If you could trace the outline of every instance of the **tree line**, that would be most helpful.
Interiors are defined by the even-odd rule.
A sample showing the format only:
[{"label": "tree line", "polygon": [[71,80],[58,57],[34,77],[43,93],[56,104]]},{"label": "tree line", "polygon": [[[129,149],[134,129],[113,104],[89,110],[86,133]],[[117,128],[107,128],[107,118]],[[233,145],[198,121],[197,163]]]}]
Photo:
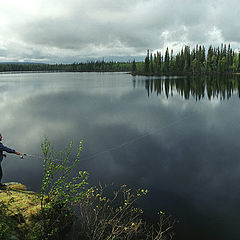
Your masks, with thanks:
[{"label": "tree line", "polygon": [[211,44],[207,50],[203,45],[197,45],[191,51],[189,46],[186,46],[179,51],[174,57],[173,50],[169,51],[168,46],[164,54],[158,51],[155,54],[147,50],[147,54],[144,62],[144,66],[140,65],[134,61],[132,64],[132,70],[134,74],[155,75],[181,75],[190,74],[195,75],[204,74],[227,73],[237,72],[240,71],[240,53],[235,53],[229,43],[228,48],[225,43],[220,45],[222,46],[215,48]]},{"label": "tree line", "polygon": [[0,72],[23,71],[54,71],[77,72],[130,72],[134,75],[194,75],[224,73],[240,72],[240,52],[234,52],[230,45],[221,44],[221,46],[216,48],[210,45],[207,50],[203,45],[195,45],[197,46],[190,51],[190,46],[186,46],[181,49],[181,51],[174,55],[172,50],[167,47],[163,55],[160,51],[154,52],[147,50],[147,54],[144,61],[140,62],[136,62],[135,60],[126,62],[106,61],[102,60],[68,64],[55,64],[21,63],[0,63]]},{"label": "tree line", "polygon": [[1,63],[0,66],[0,72],[28,71],[54,71],[75,72],[131,72],[132,68],[132,64],[129,60],[129,62],[115,62],[113,61],[107,62],[103,60],[101,61],[93,61],[84,63],[62,64],[46,64],[40,63],[42,64],[34,63]]}]

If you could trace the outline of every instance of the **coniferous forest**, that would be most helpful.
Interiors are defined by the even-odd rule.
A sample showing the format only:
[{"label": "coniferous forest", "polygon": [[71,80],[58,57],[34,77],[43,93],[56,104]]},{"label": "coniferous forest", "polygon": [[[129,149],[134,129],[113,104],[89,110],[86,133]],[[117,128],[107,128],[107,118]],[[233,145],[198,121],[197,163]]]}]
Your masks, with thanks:
[{"label": "coniferous forest", "polygon": [[133,62],[133,70],[136,74],[153,75],[195,75],[225,73],[231,73],[240,71],[240,53],[235,53],[229,43],[228,48],[225,43],[220,46],[216,48],[211,46],[211,44],[207,50],[204,46],[198,45],[191,51],[189,46],[185,46],[181,51],[174,56],[173,51],[171,51],[167,47],[164,56],[161,52],[151,53],[147,50],[147,56],[145,57],[144,68],[138,68],[136,63]]},{"label": "coniferous forest", "polygon": [[74,72],[131,72],[132,67],[132,63],[130,62],[115,62],[113,61],[107,62],[103,60],[101,61],[93,61],[84,63],[62,64],[46,64],[40,63],[42,64],[34,63],[0,63],[0,72],[8,72],[21,71],[19,72],[28,71],[53,71]]},{"label": "coniferous forest", "polygon": [[130,72],[134,75],[148,75],[152,76],[165,75],[204,75],[233,73],[240,72],[240,52],[236,53],[231,47],[231,45],[221,44],[221,46],[216,48],[210,45],[207,50],[203,45],[197,45],[192,51],[189,46],[183,47],[181,51],[176,54],[173,53],[173,50],[166,49],[164,53],[158,51],[153,53],[148,50],[144,62],[135,62],[135,60],[126,62],[117,62],[113,61],[107,62],[103,60],[101,61],[92,61],[83,63],[63,64],[14,63],[0,63],[0,72],[29,71],[53,71],[76,72]]}]

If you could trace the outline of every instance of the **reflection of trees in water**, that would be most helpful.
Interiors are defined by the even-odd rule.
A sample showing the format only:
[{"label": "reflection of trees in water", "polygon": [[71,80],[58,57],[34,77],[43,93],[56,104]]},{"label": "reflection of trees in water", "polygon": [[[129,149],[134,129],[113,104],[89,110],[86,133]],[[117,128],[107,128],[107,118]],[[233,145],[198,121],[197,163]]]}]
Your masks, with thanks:
[{"label": "reflection of trees in water", "polygon": [[200,77],[172,78],[167,78],[147,79],[143,81],[141,80],[134,80],[134,86],[145,87],[149,96],[154,93],[158,95],[164,94],[167,98],[177,93],[185,99],[189,99],[191,97],[195,98],[197,101],[207,97],[210,100],[214,98],[217,98],[221,100],[228,99],[235,93],[237,92],[240,99],[240,76],[233,75],[231,76],[217,76]]}]

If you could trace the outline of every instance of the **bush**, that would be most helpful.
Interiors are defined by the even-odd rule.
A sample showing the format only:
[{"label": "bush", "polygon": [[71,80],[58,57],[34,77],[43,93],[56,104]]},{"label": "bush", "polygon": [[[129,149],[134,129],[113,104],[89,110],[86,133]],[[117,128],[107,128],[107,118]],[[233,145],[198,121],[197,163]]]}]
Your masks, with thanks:
[{"label": "bush", "polygon": [[118,190],[114,192],[112,197],[106,197],[106,187],[99,186],[98,188],[93,188],[89,190],[87,195],[76,204],[76,208],[78,219],[78,224],[76,224],[74,234],[74,239],[89,240],[111,240],[115,239],[122,240],[120,239],[129,240],[138,240],[142,239],[147,240],[163,240],[170,239],[174,236],[173,229],[175,221],[171,219],[172,218],[161,211],[159,213],[159,220],[157,224],[153,225],[147,223],[143,218],[143,210],[135,205],[136,201],[143,196],[147,195],[148,191],[143,189],[133,190],[126,187],[126,185],[121,186]]},{"label": "bush", "polygon": [[72,160],[73,145],[72,141],[68,146],[65,147],[65,151],[55,152],[47,137],[41,146],[42,150],[44,163],[43,168],[43,177],[40,197],[41,203],[41,210],[39,214],[33,218],[31,231],[27,234],[29,239],[63,239],[65,234],[69,231],[72,225],[74,218],[72,207],[74,203],[75,203],[85,196],[88,190],[86,190],[88,173],[86,172],[79,171],[77,176],[73,178],[73,171],[80,160],[80,154],[82,150],[82,142],[78,145],[76,157]]},{"label": "bush", "polygon": [[22,218],[10,211],[10,210],[8,207],[8,205],[1,201],[0,204],[0,239],[2,240],[6,240],[11,239],[14,237],[18,239],[23,239],[24,233],[24,232],[20,230],[18,226],[22,223]]}]

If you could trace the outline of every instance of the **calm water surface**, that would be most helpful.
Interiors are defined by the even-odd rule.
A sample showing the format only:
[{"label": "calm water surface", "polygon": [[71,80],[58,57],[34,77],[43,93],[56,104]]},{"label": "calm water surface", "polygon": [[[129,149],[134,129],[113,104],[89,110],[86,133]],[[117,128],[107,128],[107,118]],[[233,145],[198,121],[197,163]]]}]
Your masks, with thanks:
[{"label": "calm water surface", "polygon": [[[73,139],[76,144],[83,138],[84,144],[81,167],[90,173],[90,183],[95,184],[99,181],[106,183],[126,184],[135,187],[149,188],[150,194],[142,204],[148,213],[154,213],[159,210],[169,213],[179,220],[176,239],[199,239],[238,240],[240,235],[240,161],[239,154],[240,118],[239,79],[194,79],[179,78],[167,79],[136,77],[121,73],[30,73],[28,74],[0,74],[0,130],[3,134],[3,143],[20,151],[32,154],[40,154],[40,144],[46,135],[59,150]],[[9,155],[2,165],[4,169],[4,181],[18,181],[37,191],[40,187],[42,160],[38,158],[27,158],[20,160],[17,156]]]}]

